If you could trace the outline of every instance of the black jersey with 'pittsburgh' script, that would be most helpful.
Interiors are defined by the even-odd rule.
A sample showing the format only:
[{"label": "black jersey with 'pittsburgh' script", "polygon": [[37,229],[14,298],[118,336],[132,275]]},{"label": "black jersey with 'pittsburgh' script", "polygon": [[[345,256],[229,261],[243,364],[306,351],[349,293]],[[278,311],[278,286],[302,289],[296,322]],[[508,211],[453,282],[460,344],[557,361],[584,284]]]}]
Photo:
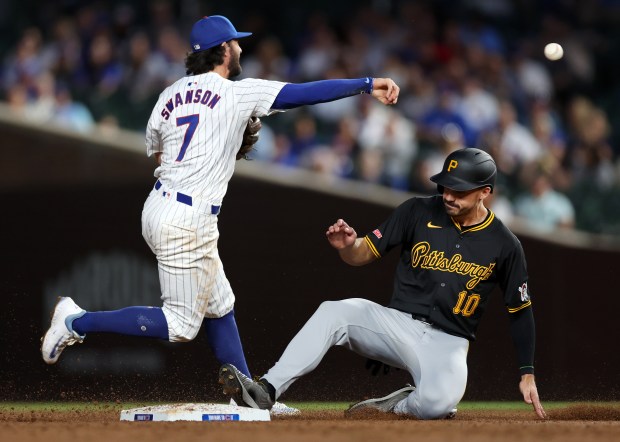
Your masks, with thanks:
[{"label": "black jersey with 'pittsburgh' script", "polygon": [[480,319],[488,303],[489,296],[498,284],[504,294],[504,302],[510,314],[531,306],[527,283],[528,279],[525,256],[519,240],[489,209],[486,220],[474,226],[462,227],[447,214],[441,196],[411,198],[400,205],[384,223],[364,237],[372,251],[378,258],[397,246],[401,246],[401,255],[397,267],[394,282],[394,289],[389,307],[414,314],[427,317],[429,322],[451,334],[473,340]]}]

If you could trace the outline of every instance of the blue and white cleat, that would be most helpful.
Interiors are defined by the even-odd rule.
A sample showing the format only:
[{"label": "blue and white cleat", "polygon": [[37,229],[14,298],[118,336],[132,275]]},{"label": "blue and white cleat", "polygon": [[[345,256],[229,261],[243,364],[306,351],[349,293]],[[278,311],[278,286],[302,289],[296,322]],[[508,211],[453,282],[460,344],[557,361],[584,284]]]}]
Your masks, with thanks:
[{"label": "blue and white cleat", "polygon": [[69,297],[60,297],[54,309],[52,314],[50,327],[43,337],[42,340],[41,350],[43,359],[47,364],[52,364],[56,363],[65,347],[77,343],[82,343],[85,336],[81,336],[72,329],[71,325],[74,319],[78,318],[84,315],[86,311],[82,309]]},{"label": "blue and white cleat", "polygon": [[294,407],[288,406],[286,404],[276,401],[270,411],[271,416],[292,416],[301,414],[300,410]]},{"label": "blue and white cleat", "polygon": [[[302,414],[300,410],[294,407],[287,406],[286,404],[276,401],[270,410],[270,416],[290,416]],[[230,405],[236,406],[238,405],[233,398],[231,398],[229,404]]]}]

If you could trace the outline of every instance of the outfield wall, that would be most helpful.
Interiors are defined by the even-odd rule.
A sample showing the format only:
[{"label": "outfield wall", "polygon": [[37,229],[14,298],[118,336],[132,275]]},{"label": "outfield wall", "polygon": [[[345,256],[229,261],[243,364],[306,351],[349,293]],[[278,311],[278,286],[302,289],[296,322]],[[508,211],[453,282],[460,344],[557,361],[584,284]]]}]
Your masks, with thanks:
[{"label": "outfield wall", "polygon": [[[224,400],[216,384],[217,365],[202,334],[192,343],[177,344],[108,335],[90,335],[83,345],[68,349],[56,366],[46,366],[39,357],[39,339],[49,321],[48,313],[57,295],[71,295],[85,309],[114,309],[132,305],[160,305],[156,261],[140,235],[141,206],[154,181],[152,161],[143,155],[142,135],[126,133],[98,133],[86,138],[24,124],[0,113],[3,153],[0,177],[0,194],[4,203],[2,222],[3,263],[0,350],[3,359],[0,398],[16,400],[58,400],[63,399],[114,400],[211,401]],[[358,296],[386,304],[391,290],[396,253],[361,269],[343,264],[324,238],[325,227],[338,217],[348,219],[360,233],[372,229],[389,214],[394,206],[410,196],[359,183],[330,181],[307,172],[256,163],[240,163],[220,213],[220,253],[237,298],[236,315],[251,369],[259,375],[276,361],[290,339],[322,301]],[[541,397],[550,400],[620,400],[617,314],[620,304],[613,278],[620,268],[620,248],[617,240],[582,234],[539,237],[515,226],[527,255],[538,332],[537,373]],[[519,399],[513,346],[508,335],[508,320],[499,296],[495,296],[480,325],[478,341],[470,346],[467,400]],[[400,371],[373,378],[364,368],[364,359],[343,349],[332,349],[317,370],[293,385],[285,397],[289,400],[348,400],[385,393],[410,381],[407,374]]]}]

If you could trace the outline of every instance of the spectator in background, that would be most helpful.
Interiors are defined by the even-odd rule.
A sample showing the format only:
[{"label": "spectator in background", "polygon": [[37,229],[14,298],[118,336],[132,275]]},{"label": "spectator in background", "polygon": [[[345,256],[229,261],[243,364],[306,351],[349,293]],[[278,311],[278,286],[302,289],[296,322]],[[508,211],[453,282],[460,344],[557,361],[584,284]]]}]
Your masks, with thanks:
[{"label": "spectator in background", "polygon": [[53,59],[52,70],[56,78],[62,81],[70,82],[74,81],[75,77],[81,66],[83,48],[84,44],[77,32],[75,20],[67,17],[61,17],[53,23],[52,40],[48,45],[48,49],[52,55]]},{"label": "spectator in background", "polygon": [[421,67],[417,64],[414,64],[409,67],[406,85],[406,90],[410,92],[405,94],[403,98],[399,101],[401,109],[406,116],[414,121],[419,121],[434,108],[436,107],[438,100],[438,93],[435,83],[425,75]]},{"label": "spectator in background", "polygon": [[498,30],[484,18],[482,14],[474,10],[468,17],[464,19],[460,29],[460,37],[466,46],[481,48],[484,52],[497,53],[503,53],[504,49],[504,42],[502,37]]},{"label": "spectator in background", "polygon": [[462,133],[466,145],[471,146],[475,146],[475,134],[467,123],[456,110],[460,99],[458,92],[451,85],[443,85],[439,87],[438,100],[436,106],[429,110],[418,122],[418,131],[420,139],[428,142],[432,144],[438,144],[441,140],[443,128],[448,124],[453,124],[459,127]]},{"label": "spectator in background", "polygon": [[155,94],[154,91],[165,87],[168,64],[164,58],[159,56],[154,52],[147,34],[143,31],[139,31],[130,36],[126,57],[124,62],[125,68],[123,75],[123,91],[128,97],[130,102],[135,103],[139,103],[150,98]]},{"label": "spectator in background", "polygon": [[95,36],[89,47],[89,54],[87,68],[88,81],[95,86],[95,90],[90,92],[96,94],[98,99],[103,99],[107,98],[116,92],[120,86],[123,76],[124,67],[120,62],[117,54],[115,50],[115,43],[112,38],[108,33],[102,33]]},{"label": "spectator in background", "polygon": [[413,162],[418,152],[418,145],[416,137],[416,129],[414,124],[397,112],[390,110],[391,117],[389,118],[381,143],[378,145],[383,153],[384,160],[384,183],[392,188],[400,190],[408,190],[409,186],[409,178]]},{"label": "spectator in background", "polygon": [[504,224],[509,225],[512,223],[515,216],[514,204],[503,194],[503,190],[499,187],[495,187],[494,192],[490,194],[488,198],[485,201],[489,209],[491,209],[494,213]]},{"label": "spectator in background", "polygon": [[514,73],[517,81],[518,90],[523,92],[523,98],[520,102],[525,110],[531,101],[536,100],[548,101],[552,98],[554,90],[553,83],[550,73],[543,63],[533,58],[532,54],[534,50],[531,42],[521,42],[521,46],[513,56],[512,67]]},{"label": "spectator in background", "polygon": [[558,115],[551,107],[548,102],[541,100],[536,100],[531,103],[529,111],[529,125],[534,136],[545,153],[551,155],[558,163],[563,163],[566,153],[566,136]]},{"label": "spectator in background", "polygon": [[452,123],[448,123],[443,127],[439,144],[430,149],[423,150],[415,163],[411,177],[410,184],[410,189],[415,192],[427,195],[435,194],[437,191],[436,185],[430,180],[430,177],[440,172],[446,157],[451,153],[459,149],[465,148],[463,134],[459,126]]},{"label": "spectator in background", "polygon": [[566,141],[566,135],[560,121],[559,117],[551,108],[548,102],[537,100],[531,104],[529,117],[531,130],[534,136],[541,146],[543,151],[543,155],[553,166],[550,177],[552,181],[553,187],[562,192],[568,192],[573,184],[570,173],[561,166],[565,160],[567,154]]},{"label": "spectator in background", "polygon": [[407,190],[409,186],[409,177],[412,163],[418,151],[418,146],[416,136],[415,125],[400,114],[384,107],[375,105],[368,97],[362,97],[360,110],[362,114],[358,139],[361,148],[360,153],[360,176],[362,180],[370,182],[380,183],[396,189]]},{"label": "spectator in background", "polygon": [[17,84],[21,84],[30,92],[35,86],[36,78],[48,69],[51,62],[50,58],[45,54],[42,48],[42,40],[41,31],[37,28],[31,27],[24,30],[16,47],[5,61],[4,71],[3,75],[4,79],[3,84],[5,88],[9,89]]},{"label": "spectator in background", "polygon": [[515,205],[515,213],[526,220],[528,226],[541,232],[551,232],[559,228],[573,228],[575,224],[575,210],[569,198],[553,188],[548,167],[545,163],[540,162],[529,165],[524,172],[524,180],[528,185],[528,191],[516,198]]},{"label": "spectator in background", "polygon": [[161,74],[166,85],[170,84],[186,74],[184,63],[187,48],[185,40],[182,38],[178,30],[172,26],[166,26],[161,28],[157,28],[157,43],[155,56],[159,58],[158,63],[165,67]]},{"label": "spectator in background", "polygon": [[374,21],[376,14],[374,14],[366,8],[362,7],[356,15],[356,19],[347,24],[344,33],[344,40],[341,45],[341,49],[338,55],[338,59],[342,66],[347,72],[349,76],[356,77],[361,75],[365,72],[377,72],[381,70],[382,66],[381,62],[383,57],[384,45],[382,40],[375,38]]},{"label": "spectator in background", "polygon": [[414,124],[398,113],[376,105],[364,95],[360,101],[361,119],[359,125],[358,141],[360,146],[360,151],[358,164],[359,178],[364,181],[383,184],[401,190],[406,190],[409,186],[409,177],[412,163],[418,151],[415,128]]},{"label": "spectator in background", "polygon": [[[290,77],[291,69],[292,69],[290,60],[285,56],[280,40],[273,36],[267,36],[258,42],[255,52],[245,57],[243,72],[241,78],[263,78],[268,80],[283,81]],[[335,78],[342,78],[342,76],[334,77]]]},{"label": "spectator in background", "polygon": [[568,169],[571,174],[576,185],[595,186],[600,189],[607,189],[613,186],[616,180],[613,159],[613,150],[608,140],[610,135],[611,128],[606,115],[602,110],[592,104],[590,100],[577,96],[569,105],[569,121],[573,130],[567,161]]},{"label": "spectator in background", "polygon": [[324,15],[320,13],[313,13],[308,21],[308,32],[304,43],[299,54],[296,73],[299,81],[310,81],[322,78],[324,72],[334,65],[338,58],[339,54],[339,47],[336,36],[333,30],[329,25]]},{"label": "spectator in background", "polygon": [[277,158],[278,163],[288,166],[300,166],[302,163],[302,157],[315,147],[320,144],[317,134],[317,129],[316,122],[312,115],[304,111],[291,112],[291,114],[296,113],[296,117],[293,123],[293,133],[288,144],[287,152]]},{"label": "spectator in background", "polygon": [[507,175],[516,174],[521,167],[538,159],[543,153],[541,145],[528,128],[517,121],[517,113],[515,108],[511,102],[507,100],[500,101],[500,111],[498,125],[495,130],[498,136],[498,144],[493,146],[490,153],[496,160],[498,168],[501,172]]},{"label": "spectator in background", "polygon": [[330,144],[330,149],[333,154],[338,157],[339,171],[339,176],[346,178],[355,178],[354,160],[358,156],[361,149],[358,138],[359,127],[359,123],[353,116],[344,116],[339,122]]},{"label": "spectator in background", "polygon": [[495,96],[484,89],[479,78],[472,75],[469,75],[464,78],[462,85],[462,98],[457,106],[457,111],[462,117],[468,126],[473,130],[477,141],[479,134],[496,126],[498,120],[499,106],[498,100]]},{"label": "spectator in background", "polygon": [[89,110],[84,104],[74,101],[71,93],[66,85],[57,81],[51,72],[45,71],[34,80],[32,91],[29,93],[25,86],[19,83],[15,85],[9,90],[8,99],[9,105],[13,113],[20,116],[25,120],[40,124],[51,124],[72,131],[87,133],[94,128],[95,122]]},{"label": "spectator in background", "polygon": [[68,87],[63,84],[57,84],[56,89],[56,102],[52,119],[51,120],[52,123],[66,129],[82,133],[89,133],[95,126],[95,122],[88,108],[82,103],[74,101],[71,93]]},{"label": "spectator in background", "polygon": [[13,115],[19,118],[26,118],[28,114],[28,92],[25,86],[20,84],[16,84],[10,88],[7,92],[6,96],[6,100],[8,107]]},{"label": "spectator in background", "polygon": [[30,100],[26,117],[30,120],[40,123],[48,123],[54,118],[57,104],[56,97],[56,80],[54,76],[49,70],[41,74],[36,78],[35,89]]}]

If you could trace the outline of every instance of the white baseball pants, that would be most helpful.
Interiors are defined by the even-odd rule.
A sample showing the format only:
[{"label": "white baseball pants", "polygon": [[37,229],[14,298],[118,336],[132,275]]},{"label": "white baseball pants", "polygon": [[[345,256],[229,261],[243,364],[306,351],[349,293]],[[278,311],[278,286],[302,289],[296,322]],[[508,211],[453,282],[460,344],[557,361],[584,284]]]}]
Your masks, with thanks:
[{"label": "white baseball pants", "polygon": [[219,234],[216,215],[210,213],[210,206],[193,197],[193,206],[177,201],[175,192],[160,188],[152,190],[145,203],[142,214],[142,235],[157,258],[163,305],[162,309],[168,323],[170,342],[184,342],[194,339],[200,328],[204,317],[219,318],[230,312],[234,306],[235,298],[229,282],[226,277],[217,249]]}]

